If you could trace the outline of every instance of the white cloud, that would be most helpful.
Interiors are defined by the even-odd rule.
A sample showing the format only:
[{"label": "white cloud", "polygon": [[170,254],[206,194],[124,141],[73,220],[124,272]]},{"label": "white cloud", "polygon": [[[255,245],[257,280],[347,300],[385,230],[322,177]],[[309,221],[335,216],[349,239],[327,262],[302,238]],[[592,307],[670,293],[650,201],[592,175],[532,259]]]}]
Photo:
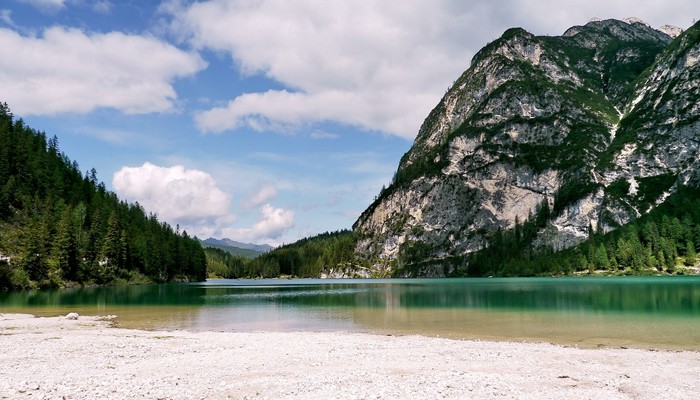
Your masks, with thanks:
[{"label": "white cloud", "polygon": [[270,185],[266,185],[261,187],[255,192],[246,199],[243,205],[248,208],[254,208],[259,206],[267,202],[273,198],[277,196],[277,192],[276,188]]},{"label": "white cloud", "polygon": [[396,2],[381,0],[300,0],[291,2],[287,0],[209,0],[184,5],[183,1],[170,1],[160,9],[173,15],[171,31],[197,48],[223,52],[229,55],[244,74],[263,75],[284,85],[287,89],[244,94],[232,99],[225,105],[200,112],[196,116],[197,127],[203,132],[220,132],[246,126],[261,130],[287,129],[325,121],[333,121],[410,138],[415,136],[421,123],[448,87],[467,67],[473,53],[511,26],[521,26],[536,34],[560,34],[569,26],[586,23],[592,16],[624,17],[634,14],[658,26],[667,22],[687,27],[691,21],[678,21],[679,16],[695,14],[698,0],[678,0],[671,3],[595,0],[572,0],[563,5],[560,0],[526,1],[519,0],[491,1],[418,0],[407,2]]},{"label": "white cloud", "polygon": [[266,204],[260,208],[260,217],[250,228],[226,229],[222,229],[220,232],[223,237],[236,238],[235,240],[246,242],[261,243],[268,243],[277,244],[277,239],[289,230],[295,226],[295,215],[294,211],[281,208],[276,208],[268,204]]},{"label": "white cloud", "polygon": [[146,211],[156,213],[160,219],[173,225],[177,224],[191,235],[196,235],[203,238],[210,237],[228,238],[244,242],[277,244],[277,239],[295,226],[295,213],[291,210],[275,207],[265,202],[277,196],[277,189],[270,185],[263,186],[247,199],[246,207],[258,208],[258,215],[241,215],[242,222],[231,210],[232,195],[223,190],[211,175],[206,172],[177,165],[170,167],[163,167],[147,162],[138,167],[123,167],[113,175],[112,185],[119,197],[142,205]]},{"label": "white cloud", "polygon": [[419,125],[449,84],[467,65],[471,54],[468,46],[457,46],[448,36],[467,32],[474,20],[469,14],[429,0],[407,2],[365,1],[336,1],[308,0],[303,1],[265,0],[256,2],[238,1],[211,1],[195,3],[176,13],[173,30],[189,35],[189,42],[195,47],[227,52],[246,74],[262,74],[285,85],[289,89],[245,94],[233,99],[225,106],[212,109],[198,114],[195,121],[202,132],[219,132],[245,125],[260,129],[290,125],[295,126],[329,120],[352,125],[369,130],[378,130],[410,138],[415,136]]},{"label": "white cloud", "polygon": [[228,216],[231,202],[231,196],[220,189],[215,181],[208,173],[194,169],[187,169],[183,166],[161,167],[147,162],[139,167],[123,167],[114,174],[112,184],[116,192],[123,198],[133,201],[138,201],[147,211],[156,213],[162,219],[173,224],[177,223],[183,225],[204,225],[213,223],[220,218]]},{"label": "white cloud", "polygon": [[131,114],[173,111],[177,95],[172,85],[173,79],[193,75],[207,65],[198,55],[185,52],[154,37],[133,35],[118,32],[104,33],[85,33],[79,30],[60,27],[53,27],[45,30],[41,36],[23,36],[9,29],[0,29],[0,48],[12,57],[0,57],[0,85],[3,89],[3,97],[19,115],[47,115],[69,112],[85,113],[100,107],[112,108]]}]

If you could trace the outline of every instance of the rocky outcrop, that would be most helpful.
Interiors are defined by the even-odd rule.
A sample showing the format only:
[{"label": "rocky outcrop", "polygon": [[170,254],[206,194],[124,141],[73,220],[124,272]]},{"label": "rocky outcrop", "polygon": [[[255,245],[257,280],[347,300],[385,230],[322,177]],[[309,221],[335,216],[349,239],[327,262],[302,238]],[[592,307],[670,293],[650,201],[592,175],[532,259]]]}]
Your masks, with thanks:
[{"label": "rocky outcrop", "polygon": [[463,73],[424,122],[412,148],[404,155],[392,183],[357,220],[354,228],[360,235],[357,252],[378,270],[397,271],[411,264],[410,275],[443,275],[460,262],[461,257],[484,247],[490,235],[498,229],[510,229],[545,207],[551,211],[546,228],[532,246],[566,248],[586,238],[590,228],[608,231],[650,210],[678,186],[698,181],[700,93],[698,25],[673,40],[668,29],[656,30],[637,20],[598,20],[568,29],[561,37],[537,37],[519,28],[510,29],[475,55],[468,70]]}]

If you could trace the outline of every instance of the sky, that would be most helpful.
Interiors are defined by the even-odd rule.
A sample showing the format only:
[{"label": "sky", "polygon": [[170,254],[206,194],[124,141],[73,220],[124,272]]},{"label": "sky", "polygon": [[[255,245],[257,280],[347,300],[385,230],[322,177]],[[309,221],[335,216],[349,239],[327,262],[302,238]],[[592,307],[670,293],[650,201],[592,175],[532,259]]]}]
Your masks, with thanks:
[{"label": "sky", "polygon": [[636,1],[595,0],[223,0],[0,0],[0,101],[7,102],[13,113],[33,128],[58,137],[60,149],[84,171],[95,168],[99,179],[126,201],[137,202],[160,219],[201,238],[229,238],[240,242],[278,245],[323,232],[349,228],[391,178],[402,155],[408,151],[425,117],[469,64],[474,53],[511,27],[519,26],[537,35],[560,35],[570,26],[586,24],[591,18],[640,18],[656,28],[668,23],[686,29],[698,16],[698,0]]}]

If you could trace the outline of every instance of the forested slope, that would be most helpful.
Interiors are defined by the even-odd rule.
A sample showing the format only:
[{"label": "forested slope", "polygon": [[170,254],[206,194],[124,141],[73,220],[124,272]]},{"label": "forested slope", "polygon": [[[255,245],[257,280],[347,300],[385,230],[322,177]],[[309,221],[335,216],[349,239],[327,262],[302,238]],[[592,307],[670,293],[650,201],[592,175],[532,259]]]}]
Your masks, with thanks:
[{"label": "forested slope", "polygon": [[82,284],[107,284],[111,283],[186,280],[203,280],[206,276],[206,257],[197,240],[159,220],[155,215],[147,215],[141,206],[121,201],[98,180],[94,169],[83,175],[77,164],[60,151],[58,139],[26,126],[22,120],[14,118],[7,104],[0,104],[0,289],[67,286]]}]

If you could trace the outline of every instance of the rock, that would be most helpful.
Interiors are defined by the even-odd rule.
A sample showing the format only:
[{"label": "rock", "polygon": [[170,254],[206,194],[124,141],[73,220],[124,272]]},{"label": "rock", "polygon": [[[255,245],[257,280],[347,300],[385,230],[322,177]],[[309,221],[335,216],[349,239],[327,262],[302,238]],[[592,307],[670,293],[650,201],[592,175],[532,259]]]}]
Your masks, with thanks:
[{"label": "rock", "polygon": [[391,185],[381,191],[376,201],[363,212],[353,227],[359,238],[355,253],[369,263],[371,276],[440,276],[450,273],[466,255],[484,248],[495,231],[512,229],[547,205],[547,219],[532,249],[549,248],[564,249],[587,239],[590,229],[606,232],[625,224],[656,207],[680,186],[700,182],[700,142],[697,138],[700,90],[697,80],[700,75],[700,22],[672,41],[671,29],[657,30],[636,19],[593,21],[570,29],[561,37],[539,37],[520,29],[510,29],[475,55],[468,69],[460,76],[423,123],[411,149],[403,156]]},{"label": "rock", "polygon": [[74,312],[70,312],[72,313],[67,314],[65,318],[69,320],[77,320],[79,318],[79,314]]}]

